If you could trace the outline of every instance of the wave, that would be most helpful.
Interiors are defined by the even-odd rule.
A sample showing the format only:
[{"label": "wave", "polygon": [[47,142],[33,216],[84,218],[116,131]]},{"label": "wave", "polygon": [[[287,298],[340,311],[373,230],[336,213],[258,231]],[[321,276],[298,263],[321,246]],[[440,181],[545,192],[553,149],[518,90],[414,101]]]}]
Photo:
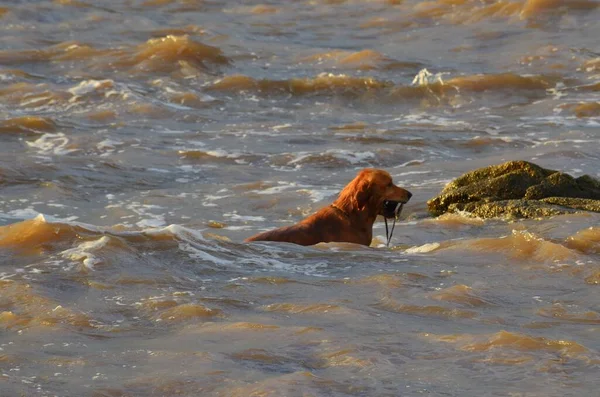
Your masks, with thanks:
[{"label": "wave", "polygon": [[64,42],[41,50],[6,50],[0,51],[0,63],[7,65],[46,62],[82,62],[88,65],[91,70],[126,72],[130,74],[165,73],[180,72],[184,74],[196,74],[204,72],[216,72],[219,67],[231,64],[230,59],[217,47],[207,45],[193,39],[186,35],[169,35],[157,38],[153,38],[140,45],[113,49],[98,49],[88,45],[74,41]]},{"label": "wave", "polygon": [[546,352],[568,357],[578,357],[590,351],[586,347],[574,341],[553,339],[506,331],[501,331],[492,334],[474,335],[467,334],[445,335],[434,335],[428,334],[424,335],[429,339],[441,342],[456,344],[460,350],[472,352],[487,352],[496,349],[529,352]]},{"label": "wave", "polygon": [[499,1],[484,3],[474,0],[439,0],[415,5],[413,10],[415,18],[430,18],[437,21],[445,21],[455,24],[471,24],[491,19],[510,18],[517,21],[522,20],[533,22],[550,16],[589,11],[599,7],[598,3],[592,0],[576,0],[572,1],[556,0],[527,0],[523,2]]},{"label": "wave", "polygon": [[262,95],[291,95],[295,96],[318,95],[330,95],[350,98],[363,97],[367,99],[372,98],[383,103],[392,103],[400,101],[420,101],[425,100],[432,105],[439,104],[452,104],[454,100],[464,94],[497,93],[508,96],[543,97],[547,94],[546,90],[553,87],[560,81],[559,77],[542,75],[534,76],[524,76],[512,73],[467,75],[454,77],[444,81],[440,80],[429,81],[416,85],[404,85],[369,77],[358,77],[342,74],[322,73],[314,77],[295,78],[284,80],[258,79],[243,75],[233,75],[220,78],[205,88],[210,92],[231,92],[240,93],[249,92]]},{"label": "wave", "polygon": [[406,252],[410,254],[428,252],[450,252],[455,251],[459,252],[484,253],[499,253],[520,261],[531,261],[535,263],[553,263],[559,261],[565,261],[569,260],[574,261],[578,258],[577,252],[562,244],[546,240],[530,232],[519,230],[513,230],[510,236],[499,237],[459,240],[451,240],[440,242],[430,243],[420,246],[410,247]]},{"label": "wave", "polygon": [[0,123],[0,134],[8,133],[27,134],[31,133],[52,132],[56,130],[56,123],[51,118],[35,116],[22,116],[5,120]]}]

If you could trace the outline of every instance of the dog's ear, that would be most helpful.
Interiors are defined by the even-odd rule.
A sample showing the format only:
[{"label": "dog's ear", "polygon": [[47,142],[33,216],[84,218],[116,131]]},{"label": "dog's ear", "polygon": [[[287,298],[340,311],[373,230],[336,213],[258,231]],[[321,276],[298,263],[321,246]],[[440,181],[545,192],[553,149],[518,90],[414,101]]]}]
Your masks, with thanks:
[{"label": "dog's ear", "polygon": [[366,206],[367,206],[371,198],[372,194],[372,181],[367,177],[361,178],[357,181],[355,193],[356,207],[361,210]]},{"label": "dog's ear", "polygon": [[364,209],[369,203],[373,196],[373,186],[372,173],[370,169],[364,169],[341,191],[336,202],[339,205],[349,211]]}]

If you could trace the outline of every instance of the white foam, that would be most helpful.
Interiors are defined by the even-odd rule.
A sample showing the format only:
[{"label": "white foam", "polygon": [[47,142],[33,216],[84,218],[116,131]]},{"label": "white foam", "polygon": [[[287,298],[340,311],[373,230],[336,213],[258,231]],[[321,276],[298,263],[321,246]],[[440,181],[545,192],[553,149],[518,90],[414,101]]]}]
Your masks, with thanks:
[{"label": "white foam", "polygon": [[165,169],[153,168],[147,168],[147,171],[158,173],[165,174],[171,173],[171,171]]},{"label": "white foam", "polygon": [[[347,161],[351,164],[358,164],[370,159],[374,159],[376,155],[372,152],[358,152],[351,150],[334,149],[330,149],[322,153],[322,155],[331,155],[338,159]],[[300,152],[295,159],[289,162],[290,165],[296,164],[306,159],[315,155],[315,153],[309,152]]]},{"label": "white foam", "polygon": [[191,244],[183,242],[179,244],[179,249],[188,253],[191,258],[204,260],[219,265],[231,265],[235,263],[233,261],[217,257],[209,253],[204,250],[194,247]]},{"label": "white foam", "polygon": [[69,140],[64,133],[46,133],[36,140],[32,142],[26,142],[28,146],[37,149],[39,154],[48,155],[65,155],[74,152],[78,151],[80,149],[72,149],[68,148]]},{"label": "white foam", "polygon": [[148,219],[144,219],[136,223],[137,226],[142,228],[146,227],[150,227],[154,228],[164,226],[166,222],[165,221],[163,217],[157,216],[156,217]]},{"label": "white foam", "polygon": [[292,124],[286,123],[284,124],[278,125],[271,127],[274,131],[279,131],[279,130],[287,128],[292,127]]},{"label": "white foam", "polygon": [[432,252],[440,247],[440,243],[434,242],[436,243],[428,243],[424,244],[424,245],[411,247],[405,250],[405,253],[411,254]]},{"label": "white foam", "polygon": [[230,212],[232,213],[224,213],[223,216],[226,217],[230,218],[234,220],[249,221],[261,221],[261,222],[266,220],[264,217],[260,216],[247,216],[239,215],[234,212]]},{"label": "white foam", "polygon": [[[37,221],[41,221],[46,223],[59,222],[79,225],[79,223],[74,223],[72,222],[80,217],[76,216],[70,216],[65,218],[61,218],[57,216],[49,215],[45,215],[37,211],[32,208],[27,208],[25,209],[19,209],[8,212],[9,213],[0,214],[0,218],[22,220],[26,220],[33,219]],[[86,227],[85,225],[81,227]]]},{"label": "white foam", "polygon": [[61,253],[61,257],[75,261],[82,261],[83,265],[89,269],[94,271],[94,265],[103,261],[94,255],[94,251],[97,251],[109,244],[110,238],[106,236],[103,236],[97,240],[89,241],[79,244],[77,247],[66,250]]},{"label": "white foam", "polygon": [[193,140],[189,140],[181,141],[183,140],[178,140],[178,142],[183,143],[181,144],[183,145],[174,147],[175,149],[180,150],[186,150],[189,145],[191,145],[197,147],[205,147],[206,143],[202,141]]},{"label": "white foam", "polygon": [[222,149],[216,149],[214,150],[210,150],[206,152],[208,155],[220,158],[238,158],[242,156],[242,154],[240,153],[229,153],[226,151]]},{"label": "white foam", "polygon": [[401,168],[409,166],[418,165],[425,163],[426,160],[424,159],[414,159],[416,160],[411,160],[404,163],[398,165],[392,168]]},{"label": "white foam", "polygon": [[397,174],[394,176],[405,176],[412,175],[427,174],[432,172],[433,171],[426,170],[424,171],[409,171]]},{"label": "white foam", "polygon": [[183,130],[173,130],[168,128],[164,128],[157,132],[164,134],[177,135],[181,134],[185,134],[189,131]]},{"label": "white foam", "polygon": [[[293,183],[291,183],[279,182],[279,186],[275,186],[271,187],[261,190],[252,190],[249,192],[262,194],[264,195],[268,195],[279,194],[284,191],[298,186],[297,184]],[[266,181],[267,184],[270,181]]]},{"label": "white foam", "polygon": [[[146,227],[161,227],[167,225],[163,214],[157,214],[150,212],[151,210],[162,209],[164,208],[158,205],[142,204],[138,202],[133,202],[125,206],[125,208],[132,211],[136,214],[143,218],[143,219],[137,222],[136,225],[143,228]],[[113,207],[118,207],[121,205],[111,205],[104,208]]]},{"label": "white foam", "polygon": [[320,202],[333,196],[339,193],[340,189],[325,189],[321,190],[309,189],[301,189],[297,191],[300,192],[306,193],[309,195],[312,202]]},{"label": "white foam", "polygon": [[113,149],[113,150],[118,146],[120,146],[124,144],[124,142],[116,140],[108,139],[106,139],[96,144],[96,147],[100,150]]},{"label": "white foam", "polygon": [[[408,114],[385,121],[384,123],[400,124],[423,125],[433,125],[446,127],[451,126],[466,128],[470,127],[471,124],[465,121],[435,115],[427,113],[418,113],[416,114]],[[418,141],[424,138],[421,136],[403,136],[402,140],[411,140]]]},{"label": "white foam", "polygon": [[44,105],[49,106],[47,105],[52,105],[56,103],[56,99],[52,99],[52,94],[48,93],[45,95],[35,96],[30,99],[21,101],[20,104],[23,107],[41,107]]},{"label": "white foam", "polygon": [[414,86],[426,86],[430,84],[439,83],[443,85],[444,83],[442,79],[442,74],[450,74],[448,73],[441,72],[433,74],[425,68],[420,70],[414,78],[411,84]]},{"label": "white foam", "polygon": [[[201,166],[186,165],[188,164],[184,165],[178,166],[179,169],[185,172],[189,172],[197,174],[198,173],[204,172],[207,168],[211,168],[210,166],[207,165]],[[212,168],[216,168],[216,167],[217,166],[213,167]]]},{"label": "white foam", "polygon": [[167,226],[160,229],[143,230],[143,232],[152,235],[168,233],[180,239],[187,240],[191,237],[194,241],[206,241],[201,232],[194,229],[187,228],[183,226],[175,224],[171,224]]},{"label": "white foam", "polygon": [[239,225],[241,226],[226,226],[225,229],[234,231],[243,230],[249,230],[254,228],[251,226],[245,226]]},{"label": "white foam", "polygon": [[[191,258],[204,260],[221,266],[235,264],[231,260],[218,257],[213,254],[208,252],[210,250],[224,252],[228,250],[217,245],[208,245],[214,243],[204,238],[200,231],[173,224],[159,230],[152,230],[147,233],[153,234],[164,233],[166,232],[174,236],[176,236],[179,241],[179,249],[188,253]],[[200,240],[202,243],[202,248],[195,247]]]},{"label": "white foam", "polygon": [[235,196],[230,194],[231,195],[205,195],[204,198],[205,200],[210,201],[217,201],[221,200],[225,198],[231,197]]},{"label": "white foam", "polygon": [[67,90],[70,93],[76,96],[80,96],[88,94],[97,91],[102,88],[112,88],[114,84],[114,80],[107,79],[105,80],[86,80],[79,83],[78,85]]},{"label": "white foam", "polygon": [[[319,277],[328,277],[327,270],[330,264],[326,261],[321,261],[314,263],[291,264],[274,258],[270,258],[264,255],[259,256],[252,256],[241,258],[241,264],[245,267],[251,264],[260,266],[265,271],[272,271],[274,270],[290,272]],[[276,249],[275,251],[267,253],[272,255],[277,256]],[[268,246],[268,250],[271,251],[272,246]]]},{"label": "white foam", "polygon": [[41,221],[46,222],[44,215],[30,207],[29,208],[13,210],[1,215],[0,216],[5,218],[16,219],[30,219],[34,218]]},{"label": "white foam", "polygon": [[534,147],[539,145],[543,146],[548,145],[560,146],[564,144],[572,143],[577,144],[597,144],[599,140],[595,140],[573,139],[559,140],[561,139],[557,140],[546,140],[545,142],[541,142],[535,145]]}]

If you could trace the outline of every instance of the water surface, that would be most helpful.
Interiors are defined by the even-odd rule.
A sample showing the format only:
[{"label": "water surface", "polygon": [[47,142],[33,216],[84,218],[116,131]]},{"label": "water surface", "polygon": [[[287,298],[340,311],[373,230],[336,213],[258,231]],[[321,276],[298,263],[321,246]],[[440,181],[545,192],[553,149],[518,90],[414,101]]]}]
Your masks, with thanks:
[{"label": "water surface", "polygon": [[[600,214],[578,214],[539,220],[476,219],[463,214],[429,218],[425,203],[453,178],[475,168],[518,158],[576,175],[600,176],[600,2],[589,0],[474,1],[459,0],[243,2],[178,0],[58,1],[5,1],[0,3],[0,337],[0,391],[3,396],[523,396],[582,396],[598,394],[600,359]],[[336,243],[306,247],[273,243],[244,244],[240,241],[256,232],[294,223],[326,204],[364,167],[383,168],[413,194],[389,248],[384,247],[384,226],[377,222],[371,248]]]}]

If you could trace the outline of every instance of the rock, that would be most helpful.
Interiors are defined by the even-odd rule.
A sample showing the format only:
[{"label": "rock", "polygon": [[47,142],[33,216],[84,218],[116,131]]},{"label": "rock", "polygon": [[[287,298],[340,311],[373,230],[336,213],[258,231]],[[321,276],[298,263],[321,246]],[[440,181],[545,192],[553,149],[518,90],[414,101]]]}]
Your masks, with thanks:
[{"label": "rock", "polygon": [[546,169],[527,161],[511,161],[503,164],[481,168],[465,174],[449,183],[438,196],[428,201],[429,212],[436,216],[447,212],[466,211],[483,218],[489,218],[501,216],[509,216],[519,218],[536,218],[583,211],[600,212],[600,182],[587,175],[576,178],[558,171]]}]

